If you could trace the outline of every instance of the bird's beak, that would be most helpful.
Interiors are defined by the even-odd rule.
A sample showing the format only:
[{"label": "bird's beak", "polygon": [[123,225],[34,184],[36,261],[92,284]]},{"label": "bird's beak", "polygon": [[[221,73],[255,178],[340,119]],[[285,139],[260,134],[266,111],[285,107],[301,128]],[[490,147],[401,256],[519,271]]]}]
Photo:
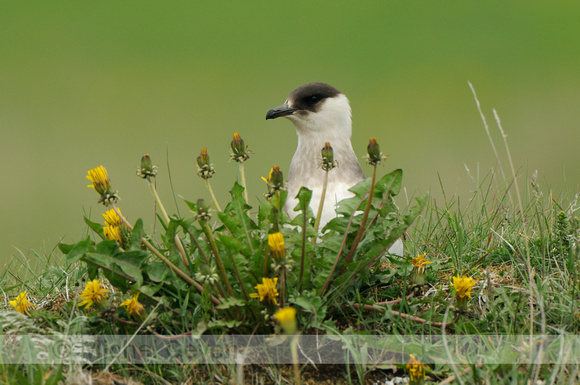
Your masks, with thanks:
[{"label": "bird's beak", "polygon": [[289,106],[286,102],[285,104],[279,106],[271,109],[267,112],[266,116],[266,120],[270,119],[274,119],[280,117],[291,115],[298,109],[290,107]]}]

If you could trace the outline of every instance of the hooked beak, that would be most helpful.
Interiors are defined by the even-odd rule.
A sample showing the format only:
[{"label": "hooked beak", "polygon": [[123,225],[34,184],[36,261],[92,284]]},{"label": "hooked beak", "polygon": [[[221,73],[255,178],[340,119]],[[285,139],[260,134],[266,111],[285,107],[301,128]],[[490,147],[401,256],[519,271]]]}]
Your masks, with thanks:
[{"label": "hooked beak", "polygon": [[299,110],[295,108],[289,107],[287,103],[271,109],[267,112],[266,116],[266,120],[270,119],[274,119],[280,117],[291,115],[297,110]]}]

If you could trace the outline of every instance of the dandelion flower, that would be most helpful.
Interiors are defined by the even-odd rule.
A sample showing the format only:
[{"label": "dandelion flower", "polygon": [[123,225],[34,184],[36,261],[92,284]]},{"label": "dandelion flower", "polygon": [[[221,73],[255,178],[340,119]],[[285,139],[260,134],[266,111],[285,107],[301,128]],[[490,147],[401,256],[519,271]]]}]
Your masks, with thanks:
[{"label": "dandelion flower", "polygon": [[123,241],[120,229],[118,226],[106,226],[104,227],[103,228],[103,232],[107,240],[114,240],[118,242],[121,246],[123,243]]},{"label": "dandelion flower", "polygon": [[93,184],[86,186],[90,188],[94,188],[101,196],[109,192],[111,188],[111,183],[106,170],[102,165],[98,167],[88,171],[87,179]]},{"label": "dandelion flower", "polygon": [[262,284],[256,284],[255,289],[259,292],[255,293],[251,293],[249,297],[255,298],[259,298],[262,303],[265,299],[267,303],[276,305],[277,303],[276,297],[280,296],[275,286],[277,285],[278,278],[272,278],[274,279],[266,278],[262,278]]},{"label": "dandelion flower", "polygon": [[[114,209],[112,209],[101,215],[104,217],[106,225],[109,226],[120,226],[124,223],[123,222],[122,220]],[[122,215],[121,211],[118,207],[117,209],[121,215]]]},{"label": "dandelion flower", "polygon": [[471,277],[462,277],[458,275],[457,277],[453,277],[453,284],[456,293],[456,297],[461,299],[467,297],[471,298],[471,290],[477,281]]},{"label": "dandelion flower", "polygon": [[29,309],[34,306],[33,304],[28,301],[26,291],[23,291],[17,296],[15,300],[9,302],[19,313],[24,314],[28,314],[29,313]]},{"label": "dandelion flower", "polygon": [[108,206],[111,203],[115,203],[119,198],[116,192],[114,192],[110,189],[112,188],[110,180],[105,169],[102,165],[98,167],[90,170],[89,170],[86,178],[90,180],[92,184],[86,187],[93,188],[101,197],[98,203],[103,203]]},{"label": "dandelion flower", "polygon": [[133,295],[131,299],[128,299],[121,303],[120,306],[126,307],[128,313],[135,318],[139,320],[143,320],[146,313],[143,305],[138,301],[138,297],[139,293]]},{"label": "dandelion flower", "polygon": [[276,318],[280,323],[282,327],[287,334],[293,334],[296,329],[296,309],[292,307],[286,307],[279,310],[274,314],[274,318]]},{"label": "dandelion flower", "polygon": [[426,366],[419,361],[413,354],[410,354],[410,359],[406,367],[410,377],[410,384],[416,385],[419,384],[423,384],[425,377],[425,373],[424,366]]},{"label": "dandelion flower", "polygon": [[411,264],[413,265],[413,269],[411,273],[411,278],[413,283],[421,284],[425,282],[425,265],[433,263],[425,258],[426,253],[418,254],[419,255],[411,260]]},{"label": "dandelion flower", "polygon": [[281,232],[275,232],[277,233],[268,234],[268,245],[269,249],[275,260],[280,261],[286,256],[286,250],[283,236]]},{"label": "dandelion flower", "polygon": [[85,309],[90,307],[94,304],[98,305],[103,303],[108,296],[106,293],[110,291],[104,288],[101,281],[96,279],[87,283],[84,290],[79,296],[83,301],[79,303],[78,307],[85,305]]},{"label": "dandelion flower", "polygon": [[471,290],[477,281],[471,277],[461,277],[459,274],[457,277],[453,276],[453,285],[455,289],[455,294],[458,308],[464,312],[467,308],[467,303],[469,298],[471,298]]}]

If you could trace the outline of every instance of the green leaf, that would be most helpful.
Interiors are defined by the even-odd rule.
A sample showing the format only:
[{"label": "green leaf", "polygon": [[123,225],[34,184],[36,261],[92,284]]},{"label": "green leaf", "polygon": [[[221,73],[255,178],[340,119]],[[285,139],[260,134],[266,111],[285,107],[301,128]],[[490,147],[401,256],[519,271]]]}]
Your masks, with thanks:
[{"label": "green leaf", "polygon": [[105,239],[105,237],[103,231],[103,225],[99,223],[93,222],[89,219],[86,217],[84,217],[84,222],[96,233],[103,239]]},{"label": "green leaf", "polygon": [[138,219],[135,223],[131,234],[130,247],[128,248],[135,250],[137,250],[141,248],[141,240],[144,236],[143,223],[142,219]]},{"label": "green leaf", "polygon": [[305,187],[301,187],[296,197],[297,198],[299,202],[294,209],[294,211],[299,211],[306,212],[312,197],[312,191]]},{"label": "green leaf", "polygon": [[222,244],[224,244],[227,248],[233,252],[237,252],[243,248],[245,247],[245,243],[235,238],[233,238],[229,236],[218,234],[218,237]]},{"label": "green leaf", "polygon": [[152,281],[157,282],[165,282],[169,276],[170,272],[170,268],[166,266],[163,262],[159,261],[155,261],[145,265],[144,270]]},{"label": "green leaf", "polygon": [[132,252],[119,253],[115,255],[111,255],[99,253],[87,253],[86,258],[114,270],[113,267],[117,267],[128,277],[139,285],[142,285],[143,280],[139,261],[144,261],[143,255],[148,255],[144,252],[138,251],[130,251]]},{"label": "green leaf", "polygon": [[234,297],[228,297],[230,298],[223,299],[221,304],[217,306],[217,309],[223,310],[228,309],[232,307],[242,307],[246,305],[246,303],[242,300],[238,298]]},{"label": "green leaf", "polygon": [[63,245],[63,247],[59,246],[61,247],[61,251],[65,250],[69,250],[67,254],[66,259],[68,263],[73,263],[79,260],[86,253],[94,250],[92,246],[93,246],[92,242],[88,236],[86,239],[77,243],[73,245]]},{"label": "green leaf", "polygon": [[388,192],[393,196],[397,196],[400,191],[402,184],[402,179],[403,173],[402,169],[397,169],[384,176],[376,183],[375,188],[375,195],[381,195]]}]

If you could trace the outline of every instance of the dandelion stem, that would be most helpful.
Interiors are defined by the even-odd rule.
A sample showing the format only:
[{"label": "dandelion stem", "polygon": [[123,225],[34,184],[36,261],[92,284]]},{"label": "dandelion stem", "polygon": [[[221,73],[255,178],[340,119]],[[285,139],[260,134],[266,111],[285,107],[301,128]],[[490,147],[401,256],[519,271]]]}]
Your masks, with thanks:
[{"label": "dandelion stem", "polygon": [[243,162],[239,162],[239,170],[240,180],[241,184],[244,189],[243,192],[243,196],[246,202],[246,204],[250,204],[249,203],[247,188],[245,174],[244,164]]},{"label": "dandelion stem", "polygon": [[[166,211],[156,190],[155,185],[151,179],[147,179],[152,193],[154,197],[156,203],[161,213],[163,219],[168,226],[170,219]],[[174,242],[176,246],[181,257],[181,259],[185,266],[190,265],[187,259],[187,255],[184,249],[180,239],[176,234],[174,237]]]},{"label": "dandelion stem", "polygon": [[200,220],[199,222],[209,241],[221,276],[227,292],[229,296],[234,296],[234,293],[226,273],[225,267],[222,260],[216,243],[211,230],[208,223],[204,220]]},{"label": "dandelion stem", "polygon": [[329,169],[325,170],[325,174],[323,186],[322,193],[315,222],[314,226],[314,230],[317,235],[312,240],[312,241],[313,246],[316,242],[316,238],[318,235],[318,231],[322,214],[323,207],[325,199],[326,191],[327,191],[328,177]]},{"label": "dandelion stem", "polygon": [[[203,286],[194,280],[168,259],[157,250],[146,238],[142,237],[141,242],[145,247],[159,259],[162,261],[172,270],[180,277],[185,281],[195,287],[200,293],[203,292]],[[115,204],[111,204],[113,208],[119,217],[130,230],[133,230],[133,226],[121,215],[118,209]],[[221,304],[221,301],[216,297],[212,295],[211,298],[212,302],[217,305]]]},{"label": "dandelion stem", "polygon": [[[376,178],[376,172],[377,166],[375,163],[373,166],[373,174],[371,184],[368,195],[367,202],[361,223],[358,231],[354,240],[351,248],[345,259],[345,264],[351,263],[357,247],[363,235],[370,210],[374,193],[374,190]],[[342,275],[346,269],[344,264],[339,273],[339,275]]]},{"label": "dandelion stem", "polygon": [[220,206],[214,194],[209,181],[209,177],[208,179],[205,179],[207,188],[210,195],[213,203],[217,211],[222,211]]},{"label": "dandelion stem", "polygon": [[286,272],[284,267],[281,267],[280,272],[280,308],[284,308],[285,307],[286,279]]}]

